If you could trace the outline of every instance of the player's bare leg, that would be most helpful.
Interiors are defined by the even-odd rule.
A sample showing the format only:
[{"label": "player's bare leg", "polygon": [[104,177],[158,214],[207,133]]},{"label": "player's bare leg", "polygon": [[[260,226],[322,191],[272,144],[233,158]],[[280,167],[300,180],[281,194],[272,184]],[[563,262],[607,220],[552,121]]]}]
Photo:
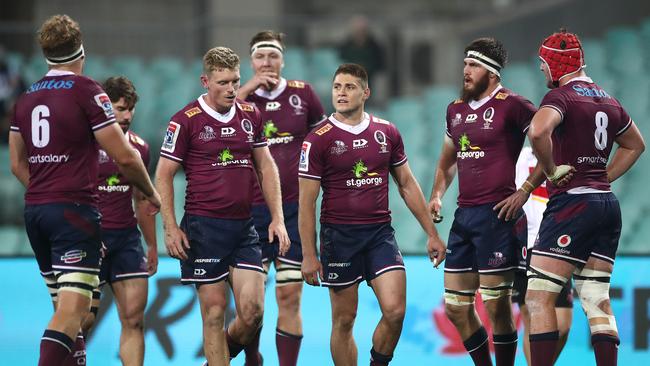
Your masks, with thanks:
[{"label": "player's bare leg", "polygon": [[555,356],[556,362],[559,356],[567,342],[569,334],[572,321],[572,308],[557,308],[556,306],[555,312],[558,325],[559,338]]},{"label": "player's bare leg", "polygon": [[530,351],[530,343],[529,339],[530,323],[530,314],[527,306],[524,304],[519,306],[519,310],[522,317],[524,327],[523,342],[523,347],[524,355],[526,359],[527,365],[531,366]]},{"label": "player's bare leg", "polygon": [[394,350],[401,334],[406,305],[406,276],[404,271],[390,271],[372,280],[371,284],[380,305],[382,316],[376,328],[372,338],[371,365],[383,366],[388,364],[392,358]]},{"label": "player's bare leg", "polygon": [[445,311],[447,316],[457,329],[466,348],[473,360],[475,365],[480,366],[490,366],[492,365],[486,331],[481,322],[476,312],[474,304],[475,298],[475,293],[479,286],[479,275],[476,273],[450,273],[446,272],[444,275],[445,297]]},{"label": "player's bare leg", "polygon": [[234,297],[236,312],[236,316],[226,330],[226,336],[230,358],[234,358],[248,344],[253,340],[262,324],[264,305],[264,295],[265,291],[264,284],[264,274],[256,271],[234,268],[231,267],[230,276]]},{"label": "player's bare leg", "polygon": [[278,315],[276,337],[276,344],[280,366],[296,366],[302,335],[302,324],[301,311],[302,281],[279,286],[276,286],[276,298],[278,306]]},{"label": "player's bare leg", "polygon": [[345,288],[336,290],[331,288],[329,289],[332,311],[332,331],[330,341],[330,348],[334,365],[349,366],[357,365],[357,349],[352,332],[357,312],[358,302],[358,283]]},{"label": "player's bare leg", "polygon": [[224,366],[229,364],[228,350],[223,330],[224,328],[224,320],[227,303],[226,291],[228,290],[225,280],[217,283],[200,285],[198,288],[199,299],[203,324],[203,342],[204,352],[209,365],[214,366]]},{"label": "player's bare leg", "polygon": [[559,337],[557,319],[555,309],[556,300],[563,286],[571,276],[575,266],[568,262],[540,255],[533,255],[530,263],[528,286],[525,301],[531,316],[530,333],[529,337],[530,341],[531,363],[534,366],[554,365],[554,358],[548,357],[549,354],[555,354]]},{"label": "player's bare leg", "polygon": [[480,292],[492,325],[496,364],[498,366],[510,366],[514,365],[518,337],[512,314],[511,296],[512,286],[514,275],[513,271],[510,271],[492,275],[480,274]]},{"label": "player's bare leg", "polygon": [[148,282],[146,278],[135,278],[127,280],[118,281],[111,284],[115,299],[121,324],[120,348],[119,355],[124,366],[132,366],[143,365],[145,345],[144,342],[144,313],[147,301],[148,286]]}]

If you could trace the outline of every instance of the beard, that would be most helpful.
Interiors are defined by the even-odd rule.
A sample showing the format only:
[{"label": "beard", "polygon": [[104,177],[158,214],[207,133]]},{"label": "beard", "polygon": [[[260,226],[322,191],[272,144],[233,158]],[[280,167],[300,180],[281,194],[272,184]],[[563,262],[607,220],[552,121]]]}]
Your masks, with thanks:
[{"label": "beard", "polygon": [[474,83],[473,88],[469,89],[463,85],[461,92],[461,100],[466,103],[472,100],[478,100],[478,98],[482,93],[486,91],[489,85],[489,73],[485,73],[485,75]]}]

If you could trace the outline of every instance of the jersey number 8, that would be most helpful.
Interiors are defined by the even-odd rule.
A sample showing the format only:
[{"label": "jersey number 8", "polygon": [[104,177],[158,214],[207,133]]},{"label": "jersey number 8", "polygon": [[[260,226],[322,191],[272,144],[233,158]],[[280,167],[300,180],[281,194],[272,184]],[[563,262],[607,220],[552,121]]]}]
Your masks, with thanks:
[{"label": "jersey number 8", "polygon": [[608,137],[607,133],[608,121],[608,115],[604,112],[600,111],[596,113],[595,118],[596,129],[594,135],[595,140],[594,140],[596,148],[601,151],[606,149]]}]

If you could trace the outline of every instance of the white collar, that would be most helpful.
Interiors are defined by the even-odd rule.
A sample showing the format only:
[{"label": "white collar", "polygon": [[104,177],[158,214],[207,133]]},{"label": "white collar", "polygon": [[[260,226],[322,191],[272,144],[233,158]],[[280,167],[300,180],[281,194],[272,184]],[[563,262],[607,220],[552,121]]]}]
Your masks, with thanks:
[{"label": "white collar", "polygon": [[358,124],[353,126],[339,121],[334,117],[334,112],[329,118],[330,122],[337,127],[355,135],[359,135],[367,129],[370,123],[370,118],[368,114],[364,112],[363,115],[363,120]]},{"label": "white collar", "polygon": [[579,76],[581,77],[576,77],[569,79],[565,85],[572,82],[576,81],[580,81],[589,83],[593,83],[593,81],[590,77],[584,76]]},{"label": "white collar", "polygon": [[478,109],[479,108],[489,101],[494,95],[503,88],[501,84],[498,84],[494,91],[489,95],[479,100],[472,100],[468,102],[468,105],[474,110]]},{"label": "white collar", "polygon": [[46,74],[45,76],[58,76],[71,75],[75,75],[75,73],[71,72],[72,71],[53,69],[50,69]]},{"label": "white collar", "polygon": [[261,97],[271,100],[273,100],[283,93],[286,88],[287,84],[287,80],[285,78],[281,77],[279,83],[279,85],[274,89],[270,91],[265,90],[261,88],[259,88],[255,90],[255,94]]},{"label": "white collar", "polygon": [[218,112],[212,108],[205,102],[203,97],[207,95],[207,94],[203,94],[197,99],[202,109],[209,115],[213,118],[220,122],[224,123],[228,123],[232,119],[235,114],[236,108],[236,102],[227,113],[223,114]]}]

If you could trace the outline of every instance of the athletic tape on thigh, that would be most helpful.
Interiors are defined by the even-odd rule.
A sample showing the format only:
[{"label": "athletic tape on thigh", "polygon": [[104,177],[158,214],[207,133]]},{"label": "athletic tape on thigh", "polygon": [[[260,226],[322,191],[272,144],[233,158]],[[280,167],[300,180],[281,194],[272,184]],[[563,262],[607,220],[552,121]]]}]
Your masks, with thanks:
[{"label": "athletic tape on thigh", "polygon": [[462,306],[473,305],[475,301],[475,292],[471,290],[463,290],[459,291],[447,289],[445,288],[444,298],[444,302],[451,305]]},{"label": "athletic tape on thigh", "polygon": [[86,296],[92,299],[93,295],[93,290],[96,289],[99,283],[99,278],[97,274],[90,274],[78,272],[72,272],[70,273],[66,273],[60,274],[57,278],[57,280],[59,291],[72,291]]},{"label": "athletic tape on thigh", "polygon": [[56,278],[54,275],[49,275],[47,276],[43,276],[43,278],[46,284],[49,293],[53,302],[56,302],[57,300],[58,286]]},{"label": "athletic tape on thigh", "polygon": [[568,279],[553,273],[546,271],[542,270],[531,265],[527,271],[528,281],[527,290],[534,290],[545,291],[549,292],[560,293],[564,285],[568,280]]},{"label": "athletic tape on thigh", "polygon": [[282,286],[287,285],[293,283],[301,283],[303,279],[302,280],[301,266],[285,263],[279,260],[276,265],[276,286]]},{"label": "athletic tape on thigh", "polygon": [[479,291],[481,295],[483,301],[495,300],[502,297],[510,296],[512,295],[513,281],[505,281],[495,286],[490,287],[488,286],[480,286]]},{"label": "athletic tape on thigh", "polygon": [[614,315],[606,313],[598,306],[609,299],[609,293],[611,273],[586,268],[574,271],[574,279],[575,287],[580,299],[584,311],[589,321],[590,330],[592,334],[602,332],[617,332],[617,328]]}]

